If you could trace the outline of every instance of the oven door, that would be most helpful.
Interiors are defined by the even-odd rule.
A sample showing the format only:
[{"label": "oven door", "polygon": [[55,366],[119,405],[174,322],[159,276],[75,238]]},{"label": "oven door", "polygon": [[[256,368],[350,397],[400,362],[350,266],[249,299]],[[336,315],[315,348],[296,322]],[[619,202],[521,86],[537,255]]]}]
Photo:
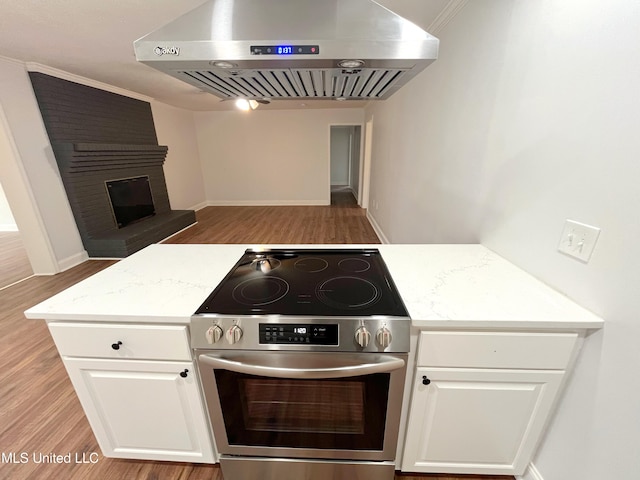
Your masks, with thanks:
[{"label": "oven door", "polygon": [[375,460],[394,460],[396,449],[406,368],[407,354],[284,352],[209,352],[196,351],[201,379],[219,453],[230,455],[327,459]]}]

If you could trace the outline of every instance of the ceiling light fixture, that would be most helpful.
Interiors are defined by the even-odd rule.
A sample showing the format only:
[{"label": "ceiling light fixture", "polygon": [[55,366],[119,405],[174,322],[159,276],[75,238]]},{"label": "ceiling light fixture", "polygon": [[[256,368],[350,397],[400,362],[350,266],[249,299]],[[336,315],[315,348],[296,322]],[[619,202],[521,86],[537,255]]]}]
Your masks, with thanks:
[{"label": "ceiling light fixture", "polygon": [[249,100],[242,98],[238,98],[235,103],[237,108],[243,111],[247,111],[254,110],[258,108],[259,104],[256,100]]}]

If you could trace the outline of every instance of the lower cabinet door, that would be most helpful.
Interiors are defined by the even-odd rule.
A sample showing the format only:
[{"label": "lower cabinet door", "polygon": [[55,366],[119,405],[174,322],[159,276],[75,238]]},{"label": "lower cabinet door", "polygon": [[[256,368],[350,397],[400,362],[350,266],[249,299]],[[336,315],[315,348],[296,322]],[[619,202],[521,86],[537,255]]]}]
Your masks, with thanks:
[{"label": "lower cabinet door", "polygon": [[89,421],[104,455],[108,457],[192,462],[215,463],[215,458],[207,419],[205,415],[194,367],[191,362],[118,360],[75,358],[65,357],[64,363]]},{"label": "lower cabinet door", "polygon": [[417,368],[414,384],[402,464],[402,470],[408,472],[521,475],[527,467],[550,413],[563,376],[563,371],[492,370],[467,369]]}]

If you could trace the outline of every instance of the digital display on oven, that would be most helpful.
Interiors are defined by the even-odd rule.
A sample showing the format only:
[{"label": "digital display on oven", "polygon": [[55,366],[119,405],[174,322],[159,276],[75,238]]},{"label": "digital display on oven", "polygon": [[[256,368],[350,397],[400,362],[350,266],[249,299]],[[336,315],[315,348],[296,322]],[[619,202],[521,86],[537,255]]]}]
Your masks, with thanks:
[{"label": "digital display on oven", "polygon": [[338,324],[279,324],[259,323],[259,343],[263,344],[324,345],[338,345]]}]

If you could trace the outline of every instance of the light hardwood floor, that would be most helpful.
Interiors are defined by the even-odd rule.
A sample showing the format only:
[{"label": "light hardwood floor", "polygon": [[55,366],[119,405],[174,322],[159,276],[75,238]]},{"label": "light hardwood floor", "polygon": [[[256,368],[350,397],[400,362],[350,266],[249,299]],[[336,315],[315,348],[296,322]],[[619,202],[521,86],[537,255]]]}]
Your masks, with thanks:
[{"label": "light hardwood floor", "polygon": [[33,271],[21,240],[19,232],[0,232],[0,288],[4,287],[18,281],[33,275]]},{"label": "light hardwood floor", "polygon": [[[207,465],[111,459],[102,456],[44,322],[24,318],[23,311],[56,293],[109,266],[115,262],[93,260],[51,277],[33,277],[0,292],[0,451],[7,455],[12,452],[19,456],[24,451],[29,457],[27,464],[0,462],[0,479],[131,480],[224,480],[216,465]],[[225,239],[253,243],[264,243],[290,241],[294,243],[323,243],[327,239],[348,243],[346,237],[353,243],[377,243],[371,227],[366,225],[363,212],[350,207],[211,207],[198,212],[199,224],[190,231],[186,231],[170,240],[179,243],[215,243]],[[94,464],[37,464],[32,461],[32,454],[88,454],[99,452],[98,462]],[[396,480],[413,480],[512,479],[512,477],[478,477],[442,475],[397,475]],[[307,225],[312,219],[320,219],[320,225]],[[286,231],[280,233],[271,231],[274,225]]]}]

